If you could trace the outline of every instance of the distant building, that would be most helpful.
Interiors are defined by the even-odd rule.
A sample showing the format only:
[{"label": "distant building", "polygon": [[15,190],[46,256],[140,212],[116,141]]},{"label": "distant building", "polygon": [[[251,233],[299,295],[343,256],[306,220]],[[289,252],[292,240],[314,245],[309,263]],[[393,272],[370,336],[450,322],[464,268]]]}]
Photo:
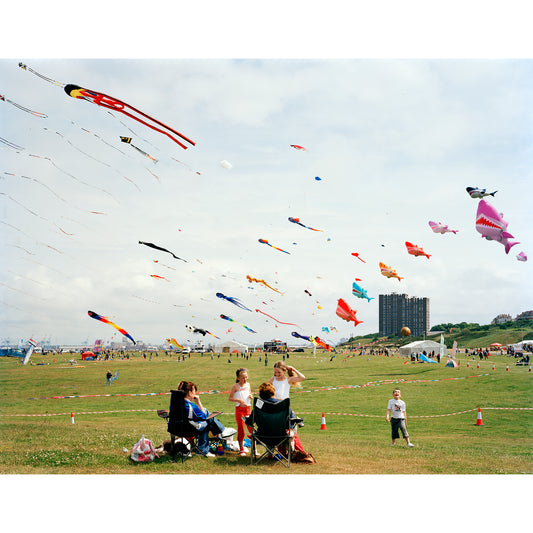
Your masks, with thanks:
[{"label": "distant building", "polygon": [[496,325],[505,323],[513,320],[512,316],[508,314],[500,314],[494,318],[491,322],[492,325]]},{"label": "distant building", "polygon": [[379,336],[388,336],[392,335],[399,336],[402,328],[407,327],[410,329],[413,336],[421,336],[429,333],[429,298],[408,297],[406,294],[399,294],[394,293],[386,295],[379,295]]},{"label": "distant building", "polygon": [[533,319],[533,310],[529,310],[531,311],[526,311],[516,316],[515,320],[525,319],[529,319],[529,320]]}]

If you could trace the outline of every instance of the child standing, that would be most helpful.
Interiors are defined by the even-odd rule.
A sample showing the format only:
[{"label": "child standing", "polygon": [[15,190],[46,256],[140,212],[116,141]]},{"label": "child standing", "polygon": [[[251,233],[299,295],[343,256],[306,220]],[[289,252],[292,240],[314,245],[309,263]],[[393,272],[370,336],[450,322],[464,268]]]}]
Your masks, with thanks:
[{"label": "child standing", "polygon": [[401,431],[403,436],[407,443],[407,447],[412,447],[415,445],[410,442],[409,435],[406,428],[406,406],[405,402],[401,400],[401,393],[400,389],[394,389],[393,394],[393,398],[389,400],[386,413],[386,420],[391,422],[392,438],[392,445],[395,445],[396,438],[399,438],[399,430]]},{"label": "child standing", "polygon": [[[250,386],[248,382],[248,374],[246,368],[239,368],[236,372],[236,382],[231,388],[228,400],[236,403],[235,410],[235,416],[238,430],[237,433],[237,438],[239,445],[239,455],[244,457],[245,453],[244,449],[245,425],[243,418],[249,416],[251,412],[251,398],[252,398]],[[248,432],[252,432],[250,428]]]}]

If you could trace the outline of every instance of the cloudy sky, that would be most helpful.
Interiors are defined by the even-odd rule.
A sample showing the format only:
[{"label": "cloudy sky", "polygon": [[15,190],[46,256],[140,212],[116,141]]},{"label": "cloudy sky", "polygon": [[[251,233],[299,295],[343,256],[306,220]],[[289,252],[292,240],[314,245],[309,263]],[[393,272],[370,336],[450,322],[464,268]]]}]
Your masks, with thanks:
[{"label": "cloudy sky", "polygon": [[[87,317],[88,309],[108,317],[138,340],[158,344],[173,336],[181,343],[217,340],[187,333],[186,324],[206,329],[219,337],[255,345],[274,338],[292,340],[291,331],[323,337],[330,341],[378,331],[378,295],[394,292],[430,299],[430,325],[463,321],[487,324],[499,313],[517,314],[532,308],[532,263],[515,259],[520,250],[533,259],[531,108],[533,63],[522,57],[435,58],[396,54],[319,53],[315,41],[307,55],[296,44],[294,53],[233,53],[233,39],[224,58],[214,41],[210,50],[199,52],[192,46],[169,53],[140,54],[138,40],[128,41],[128,52],[92,54],[87,47],[61,54],[61,46],[43,54],[38,42],[13,51],[0,60],[1,93],[7,100],[0,103],[0,197],[1,207],[0,340],[46,339],[55,344],[122,340],[114,328]],[[182,133],[197,144],[184,150],[169,138],[125,116],[67,96],[61,85],[72,83],[116,97]],[[502,213],[518,243],[507,256],[501,244],[484,240],[474,227],[478,201],[465,192],[468,185],[498,192],[487,200]],[[363,322],[355,328],[335,315],[338,298],[344,298]],[[374,299],[369,302],[351,295],[355,277]],[[421,246],[432,257],[413,257],[406,252],[405,240]],[[427,221],[446,223],[459,233],[433,234]],[[380,260],[395,269],[404,280],[388,279],[379,273]],[[217,292],[240,299],[251,313],[216,297]],[[154,243],[169,250],[186,262],[142,245],[138,241]],[[119,138],[128,135],[135,146],[159,160],[155,163]],[[287,217],[297,217],[304,224],[324,231],[318,233],[289,222]],[[247,280],[246,275],[264,280],[283,294]],[[57,83],[51,83],[18,66],[19,61]],[[259,237],[291,253],[286,254],[258,242]],[[255,309],[298,327],[278,323]],[[290,148],[291,143],[306,147],[306,152]],[[12,104],[46,115],[38,117]],[[231,170],[221,167],[222,160],[232,163]],[[337,328],[327,336],[321,328]],[[365,263],[351,256],[357,251]],[[221,313],[236,321],[222,321]]]}]

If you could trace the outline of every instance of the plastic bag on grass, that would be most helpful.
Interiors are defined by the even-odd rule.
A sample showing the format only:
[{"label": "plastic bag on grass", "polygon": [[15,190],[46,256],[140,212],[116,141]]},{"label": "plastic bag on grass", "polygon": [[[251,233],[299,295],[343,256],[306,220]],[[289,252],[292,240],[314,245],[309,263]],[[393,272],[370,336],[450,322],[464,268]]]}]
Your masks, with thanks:
[{"label": "plastic bag on grass", "polygon": [[156,454],[154,446],[151,440],[147,439],[142,435],[140,440],[133,446],[131,454],[131,459],[135,462],[149,462],[153,461],[157,454]]}]

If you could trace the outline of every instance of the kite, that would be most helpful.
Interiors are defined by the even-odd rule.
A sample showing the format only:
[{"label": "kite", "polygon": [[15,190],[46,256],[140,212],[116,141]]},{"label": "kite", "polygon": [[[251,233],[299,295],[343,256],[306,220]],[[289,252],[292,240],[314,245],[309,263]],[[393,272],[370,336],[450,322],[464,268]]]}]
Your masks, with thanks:
[{"label": "kite", "polygon": [[149,275],[154,278],[165,280],[168,282],[171,281],[166,278],[165,277],[153,274]]},{"label": "kite", "polygon": [[361,288],[357,283],[353,282],[352,287],[352,294],[357,297],[362,299],[365,298],[370,302],[371,299],[374,299],[374,297],[368,297],[367,292],[366,290]]},{"label": "kite", "polygon": [[312,296],[310,292],[306,289],[303,291],[308,294],[310,296]]},{"label": "kite", "polygon": [[413,245],[412,243],[406,241],[405,244],[407,248],[408,253],[415,256],[425,256],[429,259],[431,254],[429,254],[425,253],[423,249],[417,245]]},{"label": "kite", "polygon": [[237,298],[233,297],[226,296],[223,294],[217,291],[216,296],[222,299],[224,299],[245,310],[252,311],[252,310],[243,305]]},{"label": "kite", "polygon": [[310,337],[310,339],[312,339],[313,344],[314,344],[328,351],[332,351],[332,347],[328,344],[323,341],[318,337]]},{"label": "kite", "polygon": [[521,252],[516,256],[517,260],[525,262],[526,260],[527,262],[527,257],[524,252]]},{"label": "kite", "polygon": [[320,177],[316,176],[314,179],[317,181],[321,181],[322,179]]},{"label": "kite", "polygon": [[264,285],[274,291],[280,293],[278,294],[282,294],[282,293],[265,282],[265,280],[261,279],[254,278],[248,275],[246,277],[249,282],[255,282],[260,283]]},{"label": "kite", "polygon": [[336,311],[336,315],[342,319],[349,322],[352,321],[354,322],[354,327],[363,322],[356,319],[356,310],[351,309],[345,301],[341,298],[339,298],[337,307]]},{"label": "kite", "polygon": [[0,100],[3,101],[7,102],[16,107],[39,118],[47,118],[46,114],[34,111],[33,111],[18,104],[6,98],[5,97],[5,96],[0,94]]},{"label": "kite", "polygon": [[290,147],[294,148],[301,151],[307,151],[307,149],[302,146],[298,145],[292,145],[291,143]]},{"label": "kite", "polygon": [[379,262],[379,266],[381,271],[381,274],[389,278],[395,277],[400,281],[405,278],[398,276],[398,275],[395,270],[381,262]]},{"label": "kite", "polygon": [[176,340],[175,338],[167,338],[166,341],[170,344],[174,345],[177,348],[181,350],[185,349],[184,348],[184,346],[180,345]]},{"label": "kite", "polygon": [[[19,67],[29,71],[47,81],[57,86],[63,87],[64,91],[70,96],[77,99],[83,99],[110,110],[118,111],[146,126],[160,133],[164,134],[183,148],[188,148],[168,132],[171,132],[194,146],[195,143],[180,133],[159,121],[128,104],[105,94],[87,89],[74,84],[64,84],[42,75],[28,67],[24,63],[19,63]],[[151,121],[151,124],[146,121]],[[153,125],[154,122],[157,126]],[[161,129],[158,126],[165,129]]]},{"label": "kite", "polygon": [[100,321],[110,325],[114,327],[116,329],[123,335],[130,339],[133,343],[135,345],[136,343],[132,336],[122,328],[112,322],[106,317],[101,316],[94,312],[89,310],[88,313],[89,317]]},{"label": "kite", "polygon": [[195,327],[196,326],[189,326],[187,325],[185,326],[188,331],[192,333],[198,333],[203,335],[204,337],[207,333],[208,334],[218,339],[220,338],[218,337],[207,330]]},{"label": "kite", "polygon": [[228,170],[232,168],[232,164],[229,162],[225,160],[222,160],[220,163],[220,164],[223,168],[228,169]]},{"label": "kite", "polygon": [[288,220],[293,223],[297,224],[303,227],[311,230],[314,231],[322,232],[323,230],[316,229],[305,225],[300,222],[299,218],[297,218],[289,217]]},{"label": "kite", "polygon": [[429,225],[434,233],[438,233],[443,234],[447,232],[451,232],[455,234],[459,231],[455,230],[449,229],[448,225],[444,225],[440,223],[432,222],[434,221],[429,221]]},{"label": "kite", "polygon": [[489,195],[494,196],[497,191],[495,191],[491,193],[487,193],[485,189],[480,189],[476,187],[467,187],[466,190],[472,199],[473,198],[482,198]]},{"label": "kite", "polygon": [[[107,109],[120,112],[127,116],[156,131],[165,135],[175,142],[184,149],[188,148],[171,134],[174,134],[194,146],[195,143],[180,133],[152,117],[122,101],[102,93],[87,89],[74,84],[68,84],[63,87],[67,95],[77,99],[83,99],[90,102]],[[149,124],[148,120],[157,125]],[[156,126],[161,126],[163,129]]]},{"label": "kite", "polygon": [[359,259],[363,262],[366,263],[366,261],[365,261],[361,258],[359,257],[359,253],[355,252],[353,253],[351,253],[351,255]]},{"label": "kite", "polygon": [[310,342],[313,342],[309,339],[312,337],[301,335],[300,334],[296,332],[292,332],[291,334],[293,337],[300,338],[306,340]]},{"label": "kite", "polygon": [[121,141],[130,145],[139,152],[150,159],[155,163],[159,162],[158,161],[158,160],[149,154],[131,143],[132,139],[131,137],[126,137],[120,136]]},{"label": "kite", "polygon": [[479,201],[476,217],[476,229],[482,236],[488,240],[494,240],[499,242],[505,246],[505,253],[508,254],[512,246],[520,243],[517,241],[510,242],[509,239],[514,237],[507,230],[508,223],[503,220],[503,214],[497,212],[497,210],[483,199]]},{"label": "kite", "polygon": [[263,244],[266,244],[271,247],[285,253],[290,255],[290,253],[280,248],[274,246],[269,243],[268,240],[260,238],[258,241]]},{"label": "kite", "polygon": [[158,246],[152,243],[142,242],[144,241],[139,241],[139,244],[145,245],[152,248],[166,252],[170,254],[176,259],[181,260],[185,262],[187,262],[187,261],[181,258],[176,256],[175,254],[168,250],[164,248]]},{"label": "kite", "polygon": [[236,323],[240,325],[246,329],[248,331],[249,331],[253,333],[257,333],[255,331],[243,324],[240,324],[231,318],[225,315],[221,314],[220,317],[221,318],[228,321]]},{"label": "kite", "polygon": [[265,313],[258,309],[255,309],[255,311],[267,316],[271,318],[277,322],[281,324],[289,325],[293,325],[297,327],[301,327],[297,325],[298,324],[282,322],[271,316],[266,313]]}]

